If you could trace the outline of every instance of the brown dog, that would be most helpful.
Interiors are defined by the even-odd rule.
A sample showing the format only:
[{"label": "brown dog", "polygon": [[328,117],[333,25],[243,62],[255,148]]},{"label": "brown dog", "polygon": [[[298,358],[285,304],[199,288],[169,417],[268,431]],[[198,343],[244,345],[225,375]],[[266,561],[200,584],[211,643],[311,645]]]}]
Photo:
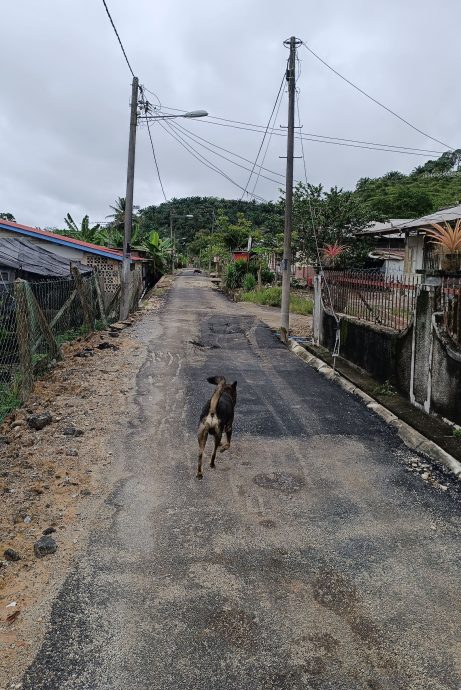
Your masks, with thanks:
[{"label": "brown dog", "polygon": [[[202,409],[198,430],[199,456],[198,462],[197,479],[203,479],[202,462],[208,434],[214,435],[214,447],[210,463],[210,467],[214,468],[217,449],[220,447],[220,452],[223,452],[230,447],[235,406],[236,402],[236,394],[237,380],[230,385],[226,383],[225,377],[220,376],[216,376],[207,378],[208,382],[217,386],[210,399]],[[223,433],[226,433],[226,444],[220,445]]]}]

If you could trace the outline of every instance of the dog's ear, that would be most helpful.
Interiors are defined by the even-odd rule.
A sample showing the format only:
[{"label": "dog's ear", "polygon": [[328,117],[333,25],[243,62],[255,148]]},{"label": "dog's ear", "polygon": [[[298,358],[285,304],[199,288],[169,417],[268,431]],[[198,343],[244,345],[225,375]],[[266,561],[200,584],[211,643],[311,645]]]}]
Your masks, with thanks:
[{"label": "dog's ear", "polygon": [[211,377],[208,377],[207,380],[209,383],[214,385],[225,384],[225,378],[221,376],[215,376]]},{"label": "dog's ear", "polygon": [[231,386],[235,391],[237,387],[237,381],[234,381],[231,385]]}]

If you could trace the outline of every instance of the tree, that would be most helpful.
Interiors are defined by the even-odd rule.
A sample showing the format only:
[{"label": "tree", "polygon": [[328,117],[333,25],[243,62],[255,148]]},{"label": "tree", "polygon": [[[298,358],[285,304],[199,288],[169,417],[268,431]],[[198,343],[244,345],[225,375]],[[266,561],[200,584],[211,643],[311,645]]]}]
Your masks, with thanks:
[{"label": "tree", "polygon": [[355,237],[356,233],[367,226],[371,219],[367,210],[360,202],[353,192],[345,191],[336,187],[332,187],[329,192],[324,191],[322,185],[313,185],[300,183],[295,187],[293,200],[294,240],[294,252],[302,257],[306,261],[314,264],[318,263],[318,253],[322,247],[330,245],[350,245],[349,249],[338,256],[335,265],[341,266],[346,265],[360,267],[366,259],[369,250],[367,241]]},{"label": "tree", "polygon": [[91,242],[98,243],[98,234],[101,230],[101,225],[97,224],[92,227],[90,227],[88,214],[84,216],[79,227],[68,212],[64,220],[66,225],[72,236],[87,242]]},{"label": "tree", "polygon": [[16,222],[16,220],[13,214],[7,212],[3,212],[1,213],[0,214],[0,219],[3,219],[12,222]]}]

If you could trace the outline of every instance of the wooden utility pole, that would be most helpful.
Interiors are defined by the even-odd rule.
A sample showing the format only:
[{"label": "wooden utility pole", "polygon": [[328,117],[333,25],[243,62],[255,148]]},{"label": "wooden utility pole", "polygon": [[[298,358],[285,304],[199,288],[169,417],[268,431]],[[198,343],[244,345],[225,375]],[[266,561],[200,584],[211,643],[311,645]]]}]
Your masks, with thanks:
[{"label": "wooden utility pole", "polygon": [[285,206],[284,243],[284,250],[282,264],[281,330],[281,337],[284,342],[288,342],[289,326],[290,283],[292,254],[291,248],[292,218],[294,141],[295,95],[296,48],[301,42],[293,36],[283,44],[290,47],[290,52],[286,77],[288,84],[288,122],[287,145],[286,183]]},{"label": "wooden utility pole", "polygon": [[130,275],[131,253],[132,220],[133,210],[133,198],[136,136],[138,96],[138,78],[133,76],[132,89],[129,142],[127,174],[127,180],[125,205],[123,255],[121,283],[120,320],[125,320],[128,316],[130,305]]}]

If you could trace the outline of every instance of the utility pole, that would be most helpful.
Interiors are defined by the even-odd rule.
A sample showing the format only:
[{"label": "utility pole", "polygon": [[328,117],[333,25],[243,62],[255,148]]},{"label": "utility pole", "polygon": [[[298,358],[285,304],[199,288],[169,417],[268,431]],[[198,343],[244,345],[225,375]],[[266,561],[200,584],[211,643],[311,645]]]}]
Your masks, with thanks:
[{"label": "utility pole", "polygon": [[295,90],[296,48],[301,42],[293,36],[284,42],[284,46],[289,46],[290,52],[286,77],[288,84],[288,121],[287,144],[286,183],[285,208],[284,239],[284,248],[282,264],[282,287],[281,310],[281,337],[284,342],[288,343],[289,327],[290,278],[292,257],[291,246],[292,222],[293,191],[294,133],[295,103]]},{"label": "utility pole", "polygon": [[215,222],[215,211],[213,207],[212,212],[212,217],[211,232],[210,239],[209,258],[209,262],[208,273],[211,273],[212,257],[213,243],[212,245],[213,239],[214,228]]},{"label": "utility pole", "polygon": [[130,304],[130,275],[131,253],[132,220],[133,212],[133,198],[136,136],[137,120],[138,92],[138,77],[133,77],[132,87],[130,125],[126,190],[124,228],[123,255],[121,283],[120,319],[124,320],[128,317]]},{"label": "utility pole", "polygon": [[171,271],[173,275],[174,273],[174,237],[173,222],[174,212],[170,210],[170,231],[171,253]]}]

